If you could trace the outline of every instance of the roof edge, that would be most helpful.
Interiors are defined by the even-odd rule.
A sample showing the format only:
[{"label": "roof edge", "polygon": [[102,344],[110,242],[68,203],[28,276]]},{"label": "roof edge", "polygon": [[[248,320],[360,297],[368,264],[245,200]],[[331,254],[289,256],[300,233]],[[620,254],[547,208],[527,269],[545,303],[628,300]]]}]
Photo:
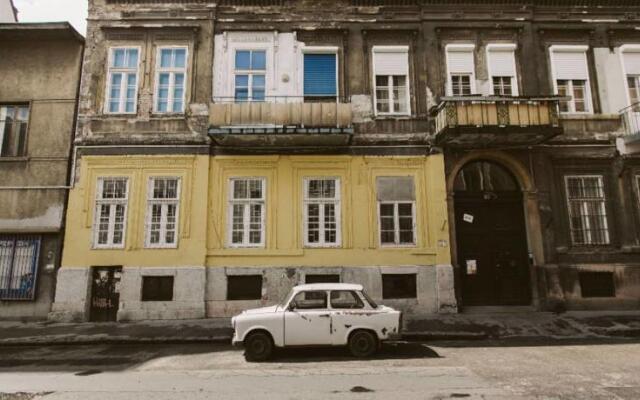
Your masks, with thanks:
[{"label": "roof edge", "polygon": [[83,43],[85,42],[85,37],[81,34],[67,21],[63,21],[59,22],[29,22],[7,23],[0,23],[0,32],[12,30],[17,31],[24,30],[22,31],[49,30],[56,30],[67,31],[77,40]]}]

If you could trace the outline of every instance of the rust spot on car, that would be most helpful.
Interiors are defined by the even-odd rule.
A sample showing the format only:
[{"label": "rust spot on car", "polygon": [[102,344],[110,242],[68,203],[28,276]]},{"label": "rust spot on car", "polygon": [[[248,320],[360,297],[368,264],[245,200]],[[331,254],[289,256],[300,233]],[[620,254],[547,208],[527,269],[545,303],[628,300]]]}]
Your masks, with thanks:
[{"label": "rust spot on car", "polygon": [[386,327],[381,330],[381,331],[384,336],[387,332],[387,329]]},{"label": "rust spot on car", "polygon": [[351,328],[352,325],[348,324],[343,325],[346,326],[344,327],[348,329]]}]

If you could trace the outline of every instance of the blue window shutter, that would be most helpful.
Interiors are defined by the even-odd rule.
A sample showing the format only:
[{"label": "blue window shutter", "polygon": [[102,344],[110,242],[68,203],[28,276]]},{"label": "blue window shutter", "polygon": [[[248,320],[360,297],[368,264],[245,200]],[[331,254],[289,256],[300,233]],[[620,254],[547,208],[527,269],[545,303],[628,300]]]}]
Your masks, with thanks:
[{"label": "blue window shutter", "polygon": [[336,81],[336,54],[304,54],[304,96],[337,96]]}]

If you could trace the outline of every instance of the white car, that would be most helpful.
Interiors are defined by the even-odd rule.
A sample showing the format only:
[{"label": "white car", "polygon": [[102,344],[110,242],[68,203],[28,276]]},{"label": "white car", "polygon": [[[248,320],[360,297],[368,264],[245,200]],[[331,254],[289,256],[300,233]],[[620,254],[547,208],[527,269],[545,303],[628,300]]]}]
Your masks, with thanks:
[{"label": "white car", "polygon": [[361,285],[353,284],[326,283],[300,285],[293,288],[280,305],[247,310],[232,318],[234,336],[232,341],[234,345],[244,345],[246,359],[250,361],[264,361],[270,357],[275,347],[306,346],[348,346],[352,354],[357,357],[366,357],[374,354],[382,341],[399,338],[402,321],[402,313],[389,307],[378,305],[367,296]]}]

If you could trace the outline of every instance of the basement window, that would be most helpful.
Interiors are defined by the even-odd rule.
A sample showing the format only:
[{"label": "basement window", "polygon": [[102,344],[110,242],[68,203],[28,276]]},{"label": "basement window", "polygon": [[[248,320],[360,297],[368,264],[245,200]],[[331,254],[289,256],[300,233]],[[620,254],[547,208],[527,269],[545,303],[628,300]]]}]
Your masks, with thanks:
[{"label": "basement window", "polygon": [[340,283],[340,274],[309,274],[305,276],[305,283],[309,284],[318,283]]},{"label": "basement window", "polygon": [[236,276],[227,276],[227,300],[258,300],[262,298],[262,287],[263,279],[262,275],[240,275]]},{"label": "basement window", "polygon": [[416,282],[417,274],[382,274],[382,279],[383,299],[413,299],[417,298],[417,286]]},{"label": "basement window", "polygon": [[142,301],[173,301],[174,280],[174,276],[142,276]]},{"label": "basement window", "polygon": [[582,296],[584,298],[592,298],[615,297],[615,287],[613,273],[611,272],[579,272],[579,278]]}]

